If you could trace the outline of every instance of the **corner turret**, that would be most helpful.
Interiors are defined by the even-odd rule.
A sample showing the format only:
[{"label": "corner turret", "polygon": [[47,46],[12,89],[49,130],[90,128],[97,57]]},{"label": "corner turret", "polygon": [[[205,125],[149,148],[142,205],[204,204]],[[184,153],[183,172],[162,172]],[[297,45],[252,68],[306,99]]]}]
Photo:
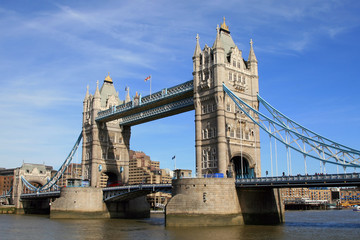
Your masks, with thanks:
[{"label": "corner turret", "polygon": [[258,75],[258,62],[254,52],[253,46],[253,42],[251,38],[250,41],[250,50],[248,60],[248,65],[252,73],[252,74],[257,75]]},{"label": "corner turret", "polygon": [[194,53],[193,57],[194,56],[195,58],[195,56],[199,56],[201,54],[201,50],[199,42],[199,36],[197,33],[196,40],[196,45]]}]

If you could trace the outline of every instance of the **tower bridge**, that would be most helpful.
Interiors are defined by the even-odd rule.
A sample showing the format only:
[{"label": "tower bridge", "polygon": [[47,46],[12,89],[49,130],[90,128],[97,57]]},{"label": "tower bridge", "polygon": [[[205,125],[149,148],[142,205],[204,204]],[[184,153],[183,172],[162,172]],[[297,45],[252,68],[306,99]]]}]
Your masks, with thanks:
[{"label": "tower bridge", "polygon": [[[143,195],[152,191],[172,191],[173,196],[166,208],[166,224],[173,226],[193,224],[204,225],[223,225],[261,223],[279,223],[285,221],[279,191],[279,187],[311,183],[321,185],[331,182],[332,186],[347,183],[359,185],[360,179],[359,175],[347,175],[329,180],[316,178],[293,179],[282,177],[272,179],[261,177],[260,141],[260,129],[266,132],[270,138],[286,147],[287,159],[288,175],[292,174],[290,155],[290,150],[302,154],[306,174],[307,158],[312,158],[324,165],[331,164],[347,167],[360,167],[360,151],[342,145],[313,132],[285,116],[260,97],[259,89],[258,63],[251,40],[248,60],[243,59],[243,52],[235,45],[225,21],[217,28],[215,40],[211,48],[207,45],[202,49],[197,35],[193,61],[193,80],[169,88],[165,88],[148,96],[135,95],[131,100],[128,89],[126,100],[120,100],[110,75],[106,77],[100,89],[98,82],[94,95],[90,94],[88,87],[83,102],[82,132],[72,151],[54,178],[45,183],[48,187],[39,188],[30,186],[26,180],[18,181],[19,185],[23,184],[35,192],[22,197],[35,199],[47,195],[41,192],[56,187],[56,183],[70,162],[82,137],[82,177],[90,182],[90,188],[72,188],[62,189],[60,196],[57,189],[53,189],[53,197],[60,197],[51,205],[52,212],[64,217],[72,213],[78,217],[80,213],[89,212],[85,216],[99,214],[104,217],[116,217],[143,216],[147,209]],[[192,110],[194,110],[195,123],[196,179],[174,179],[172,185],[162,186],[140,186],[102,189],[100,178],[106,176],[109,182],[121,182],[127,185],[129,177],[129,158],[131,126]],[[223,178],[202,178],[215,173]],[[258,110],[261,103],[266,111]]]}]

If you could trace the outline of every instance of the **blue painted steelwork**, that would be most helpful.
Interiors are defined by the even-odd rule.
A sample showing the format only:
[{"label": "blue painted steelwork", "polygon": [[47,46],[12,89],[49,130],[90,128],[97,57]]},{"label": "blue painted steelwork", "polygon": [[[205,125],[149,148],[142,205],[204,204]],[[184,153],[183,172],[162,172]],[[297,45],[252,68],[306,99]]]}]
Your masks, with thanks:
[{"label": "blue painted steelwork", "polygon": [[60,197],[60,190],[54,190],[56,191],[40,192],[21,194],[20,198],[23,199],[28,199],[49,198],[56,198]]},{"label": "blue painted steelwork", "polygon": [[63,174],[72,160],[77,150],[79,145],[82,138],[82,132],[81,132],[71,151],[66,159],[54,176],[44,185],[40,187],[36,187],[34,186],[30,183],[22,176],[21,175],[21,179],[24,184],[30,191],[41,192],[48,191],[52,189],[52,188],[57,189],[58,187],[56,184]]},{"label": "blue painted steelwork", "polygon": [[304,155],[320,161],[324,163],[328,163],[336,165],[340,165],[344,167],[353,167],[357,168],[360,167],[360,151],[342,145],[323,137],[307,129],[296,123],[279,112],[259,96],[258,97],[259,103],[264,104],[266,109],[270,112],[271,118],[253,108],[237,96],[223,84],[223,88],[225,92],[243,112],[248,117],[263,130],[280,142],[286,146]]},{"label": "blue painted steelwork", "polygon": [[119,119],[119,124],[122,125],[135,125],[135,123],[141,121],[145,121],[146,119],[150,119],[155,118],[158,116],[163,115],[167,113],[173,112],[177,110],[182,109],[193,106],[194,105],[193,101],[193,97],[188,97],[190,98],[183,99],[179,101],[173,102],[166,104],[162,105],[158,107],[143,111],[138,113],[123,117]]},{"label": "blue painted steelwork", "polygon": [[266,177],[247,179],[236,179],[236,186],[241,188],[246,187],[264,187],[279,188],[283,187],[287,188],[296,187],[330,187],[334,186],[338,187],[345,186],[360,186],[360,173],[351,173],[347,174],[336,174],[314,175],[301,175],[293,176],[271,177]]},{"label": "blue painted steelwork", "polygon": [[273,117],[273,119],[277,121],[285,127],[289,129],[291,129],[302,135],[306,135],[308,140],[312,141],[317,144],[321,144],[327,147],[331,148],[351,154],[360,154],[360,151],[341,144],[333,141],[310,130],[290,119],[276,109],[261,97],[258,94],[258,100],[268,111]]},{"label": "blue painted steelwork", "polygon": [[0,194],[0,198],[3,198],[10,197],[11,193],[12,193],[13,187],[11,187],[9,191],[5,193],[4,192],[1,196]]},{"label": "blue painted steelwork", "polygon": [[98,121],[102,121],[106,122],[115,117],[113,116],[119,115],[127,111],[141,107],[150,106],[158,102],[177,97],[193,91],[193,79],[184,83],[175,86],[170,88],[166,88],[162,90],[147,96],[140,98],[138,102],[133,101],[116,106],[103,111],[99,112],[95,120]]},{"label": "blue painted steelwork", "polygon": [[132,185],[115,187],[103,188],[103,192],[104,196],[103,199],[105,202],[110,201],[118,201],[125,200],[137,197],[146,195],[152,192],[171,192],[172,188],[172,184],[143,184],[141,185]]}]

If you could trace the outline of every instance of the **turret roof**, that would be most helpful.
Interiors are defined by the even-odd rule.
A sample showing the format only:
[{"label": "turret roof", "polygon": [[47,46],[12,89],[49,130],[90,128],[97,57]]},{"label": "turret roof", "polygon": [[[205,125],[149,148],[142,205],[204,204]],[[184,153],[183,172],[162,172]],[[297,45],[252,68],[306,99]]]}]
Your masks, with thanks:
[{"label": "turret roof", "polygon": [[105,79],[103,84],[100,90],[101,100],[101,106],[102,108],[106,107],[106,104],[109,97],[110,96],[112,95],[115,96],[118,101],[119,104],[120,102],[118,95],[118,91],[117,93],[113,84],[113,82],[111,78],[108,73],[108,75]]},{"label": "turret roof", "polygon": [[[225,16],[222,24],[219,31],[218,31],[221,47],[224,48],[225,57],[230,52],[231,48],[235,48],[236,46],[230,34],[229,27],[226,25],[225,20]],[[215,47],[215,44],[217,40],[216,40],[214,44]]]}]

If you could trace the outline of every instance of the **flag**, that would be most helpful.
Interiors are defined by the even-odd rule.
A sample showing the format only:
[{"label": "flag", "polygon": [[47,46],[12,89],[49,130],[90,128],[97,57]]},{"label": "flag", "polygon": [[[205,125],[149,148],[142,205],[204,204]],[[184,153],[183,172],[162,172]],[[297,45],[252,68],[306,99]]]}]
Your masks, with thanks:
[{"label": "flag", "polygon": [[173,160],[176,158],[175,155],[172,157],[172,161]]},{"label": "flag", "polygon": [[151,75],[147,76],[149,77],[146,77],[144,81],[146,82],[147,81],[151,79]]}]

